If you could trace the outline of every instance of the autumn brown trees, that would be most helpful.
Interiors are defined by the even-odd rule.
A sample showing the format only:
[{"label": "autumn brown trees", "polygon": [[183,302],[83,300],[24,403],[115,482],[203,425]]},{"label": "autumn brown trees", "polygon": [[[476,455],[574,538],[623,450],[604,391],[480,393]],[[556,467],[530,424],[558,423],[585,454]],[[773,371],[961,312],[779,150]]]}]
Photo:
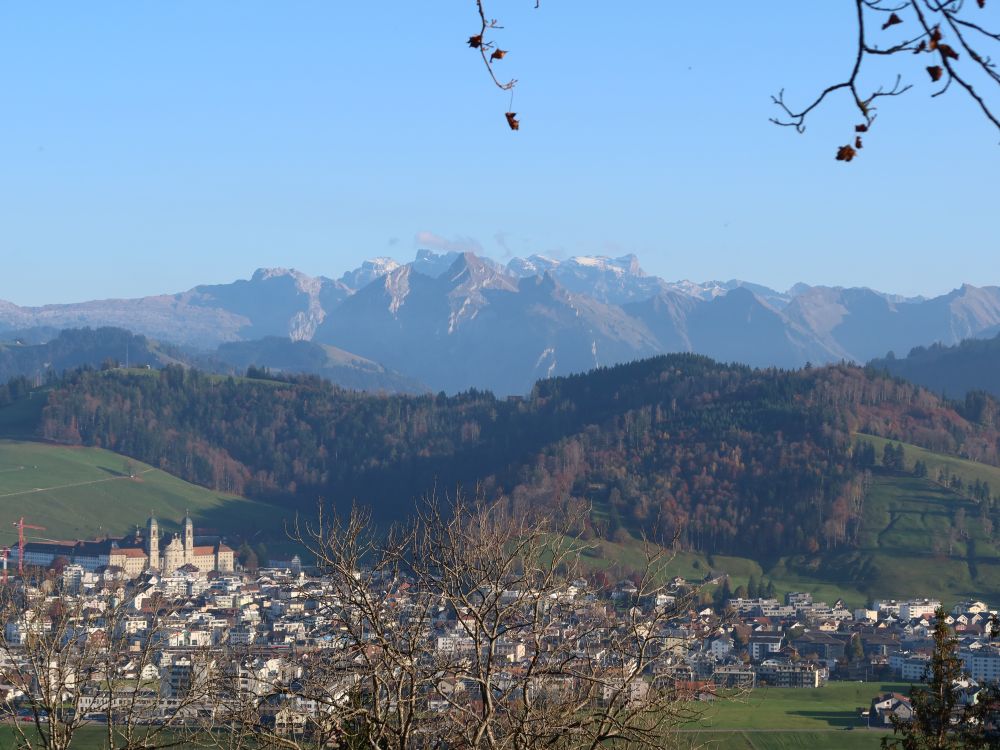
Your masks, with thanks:
[{"label": "autumn brown trees", "polygon": [[[153,376],[117,372],[72,374],[49,389],[39,430],[44,437],[110,448],[210,487],[234,487],[285,506],[323,496],[343,508],[353,499],[378,507],[380,521],[406,517],[414,497],[439,481],[447,486],[480,484],[508,496],[515,514],[541,507],[578,518],[580,534],[639,538],[642,534],[677,539],[688,550],[753,556],[766,549],[804,550],[842,547],[854,540],[868,479],[865,473],[878,458],[851,437],[860,432],[989,463],[1000,461],[995,401],[987,399],[974,411],[945,401],[924,389],[857,367],[834,366],[794,372],[756,371],[691,355],[673,355],[538,383],[532,395],[522,400],[500,400],[487,393],[413,397],[350,393],[308,376],[277,382],[217,380],[196,372]],[[580,515],[592,502],[599,512]]]}]

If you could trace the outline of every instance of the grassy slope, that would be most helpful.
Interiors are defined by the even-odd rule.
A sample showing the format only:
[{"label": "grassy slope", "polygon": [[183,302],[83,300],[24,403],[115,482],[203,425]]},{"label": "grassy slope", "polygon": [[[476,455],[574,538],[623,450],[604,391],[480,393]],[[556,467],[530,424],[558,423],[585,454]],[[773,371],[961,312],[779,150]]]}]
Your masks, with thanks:
[{"label": "grassy slope", "polygon": [[755,731],[707,732],[692,733],[687,747],[700,750],[801,750],[805,748],[812,750],[875,750],[881,747],[882,732],[863,729],[853,731],[825,730],[810,732],[788,731],[777,732]]},{"label": "grassy slope", "polygon": [[[887,732],[866,729],[858,717],[858,708],[867,708],[871,699],[881,692],[894,691],[907,692],[908,685],[897,684],[835,682],[816,690],[775,689],[753,691],[746,700],[737,702],[719,701],[709,707],[701,719],[679,735],[681,746],[716,748],[720,750],[781,750],[806,747],[818,750],[878,748],[881,737]],[[106,747],[100,726],[87,726],[74,739],[74,745],[88,750]],[[13,745],[12,729],[0,726],[0,748]]]},{"label": "grassy slope", "polygon": [[[841,590],[850,604],[877,597],[900,598],[916,596],[937,596],[947,603],[970,597],[996,600],[1000,595],[1000,559],[995,536],[987,536],[979,520],[976,504],[928,480],[897,475],[877,474],[865,503],[862,529],[856,547],[811,557],[784,558],[770,573],[781,587],[818,580],[824,582],[828,590]],[[967,536],[952,537],[950,530],[956,511],[961,508],[965,511]]]},{"label": "grassy slope", "polygon": [[885,732],[866,729],[859,717],[858,708],[867,709],[872,698],[880,693],[889,691],[908,692],[909,685],[898,684],[834,682],[814,690],[783,689],[762,689],[754,691],[743,701],[717,701],[697,723],[700,732],[693,733],[691,746],[701,743],[724,750],[743,748],[762,750],[809,747],[818,750],[828,748],[877,748]]},{"label": "grassy slope", "polygon": [[[865,504],[862,529],[857,549],[821,555],[811,559],[784,559],[768,573],[779,589],[813,590],[818,582],[829,601],[839,590],[851,605],[873,597],[936,596],[949,603],[965,597],[1000,599],[1000,549],[997,532],[988,535],[979,519],[979,505],[933,481],[942,467],[967,482],[989,482],[995,493],[1000,487],[1000,468],[941,454],[904,444],[907,467],[919,459],[927,463],[929,479],[876,471],[873,485]],[[950,530],[957,510],[964,510],[966,535],[951,536]],[[865,435],[859,437],[874,443],[879,457],[887,440]],[[1000,517],[993,515],[993,527],[1000,528]]]},{"label": "grassy slope", "polygon": [[[967,482],[987,481],[996,493],[1000,488],[1000,468],[927,451],[911,445],[905,445],[907,466],[921,459],[928,465],[929,477],[921,480],[904,474],[893,474],[877,469],[864,509],[863,525],[856,548],[815,555],[784,557],[766,571],[757,561],[739,557],[679,553],[669,571],[698,581],[707,571],[728,572],[734,589],[750,578],[772,580],[779,596],[790,591],[809,591],[819,600],[832,602],[841,597],[851,606],[859,606],[877,597],[935,596],[948,603],[966,597],[1000,600],[1000,531],[987,535],[979,519],[979,505],[932,480],[943,467]],[[588,560],[593,567],[636,566],[642,559],[636,546],[602,542],[602,553]],[[965,510],[967,536],[951,537],[950,530],[957,509]],[[865,435],[860,437],[873,442],[880,457],[886,440]],[[993,526],[1000,530],[1000,515],[994,515]]]},{"label": "grassy slope", "polygon": [[176,528],[177,523],[189,508],[198,528],[215,529],[221,533],[254,534],[258,529],[280,530],[281,522],[271,507],[259,502],[211,491],[191,484],[137,461],[131,462],[136,478],[131,478],[125,473],[126,459],[117,454],[100,449],[59,446],[33,442],[0,440],[0,542],[9,543],[14,539],[10,524],[23,515],[29,523],[45,526],[45,532],[29,532],[34,535],[57,539],[89,538],[102,531],[122,535],[145,521],[152,509],[166,529]]},{"label": "grassy slope", "polygon": [[[933,452],[910,444],[903,443],[906,466],[910,469],[917,460],[923,460],[927,466],[929,478],[936,478],[940,469],[945,468],[951,473],[958,475],[967,483],[977,480],[989,483],[995,495],[1000,491],[1000,467]],[[859,433],[858,438],[872,443],[876,450],[876,454],[880,460],[886,443],[891,442],[883,438]]]},{"label": "grassy slope", "polygon": [[[1000,598],[1000,546],[983,532],[975,504],[930,480],[943,468],[967,481],[988,481],[995,492],[1000,489],[1000,469],[905,445],[907,465],[920,458],[929,466],[929,480],[879,473],[865,506],[863,527],[856,549],[805,557],[783,558],[768,570],[746,558],[679,553],[668,570],[696,581],[712,571],[729,573],[734,589],[752,576],[773,580],[779,595],[789,591],[808,591],[824,601],[844,598],[849,605],[859,605],[876,596],[932,595],[951,601],[963,597]],[[87,536],[103,531],[122,534],[145,520],[152,507],[168,526],[190,508],[199,526],[250,535],[263,528],[270,539],[281,537],[282,522],[269,506],[200,488],[135,462],[141,473],[136,481],[121,477],[126,459],[103,450],[0,441],[0,543],[11,537],[2,530],[23,513],[28,520],[48,527],[45,535],[53,538]],[[30,437],[43,403],[40,392],[0,411],[0,436]],[[637,543],[601,542],[599,553],[586,556],[585,563],[594,568],[639,568],[643,557]],[[950,539],[949,528],[956,508],[964,507],[969,538]],[[874,443],[879,456],[886,440],[861,435]],[[1000,529],[1000,516],[993,525]]]}]

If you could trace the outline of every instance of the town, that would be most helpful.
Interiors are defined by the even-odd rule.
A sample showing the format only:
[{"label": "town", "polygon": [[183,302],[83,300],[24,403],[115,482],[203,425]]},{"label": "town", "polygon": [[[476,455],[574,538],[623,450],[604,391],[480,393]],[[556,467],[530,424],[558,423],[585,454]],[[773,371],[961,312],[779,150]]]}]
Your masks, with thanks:
[{"label": "town", "polygon": [[[445,714],[482,700],[471,662],[488,661],[498,687],[522,683],[522,693],[590,676],[580,665],[568,671],[564,660],[586,654],[587,665],[613,671],[630,661],[632,677],[601,678],[601,690],[588,695],[595,705],[616,701],[614,686],[621,687],[623,707],[658,691],[675,704],[692,704],[755,688],[820,688],[832,680],[921,682],[933,649],[931,632],[943,602],[933,599],[877,600],[861,610],[814,600],[809,593],[723,599],[714,606],[698,606],[696,594],[706,584],[677,577],[651,591],[628,579],[600,589],[585,577],[562,581],[534,598],[513,587],[497,593],[498,606],[521,610],[542,602],[547,611],[541,630],[511,626],[495,638],[475,607],[424,598],[416,580],[361,568],[352,574],[354,597],[342,580],[298,558],[254,571],[216,561],[226,545],[195,547],[190,519],[185,519],[186,539],[172,542],[179,550],[162,573],[147,562],[141,572],[84,554],[50,559],[7,583],[0,664],[0,702],[11,714],[29,718],[67,710],[67,722],[122,722],[189,730],[207,716],[214,725],[231,723],[250,705],[255,729],[287,737],[317,732],[324,714],[330,718],[358,692],[371,689],[362,675],[366,651],[417,635],[422,642],[407,647],[433,665],[433,688],[422,690],[414,703],[425,714]],[[1000,678],[1000,647],[991,640],[995,612],[983,601],[961,601],[948,608],[945,621],[958,640],[966,679],[960,687],[973,701],[977,686]],[[891,728],[891,718],[911,715],[907,696],[872,692],[868,726]],[[74,645],[66,665],[50,654],[39,674],[37,641]],[[326,704],[305,687],[320,664]],[[183,549],[204,550],[205,570],[183,556]],[[646,661],[631,655],[636,644],[656,646]],[[29,547],[29,563],[36,564],[46,549]],[[384,643],[364,628],[388,628]],[[561,669],[549,672],[538,667],[558,661]],[[363,610],[373,601],[379,613]],[[155,518],[146,527],[156,534]]]}]

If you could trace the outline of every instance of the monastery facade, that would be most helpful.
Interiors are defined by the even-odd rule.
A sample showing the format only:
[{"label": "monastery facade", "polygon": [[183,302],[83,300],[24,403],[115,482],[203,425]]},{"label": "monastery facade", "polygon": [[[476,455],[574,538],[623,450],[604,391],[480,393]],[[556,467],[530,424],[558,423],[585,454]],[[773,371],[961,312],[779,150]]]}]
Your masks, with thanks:
[{"label": "monastery facade", "polygon": [[234,551],[220,541],[210,545],[196,545],[193,519],[187,514],[182,523],[183,532],[166,539],[161,537],[157,520],[154,515],[149,518],[144,538],[138,531],[134,536],[96,541],[74,541],[33,542],[25,544],[25,565],[47,567],[60,557],[91,571],[104,567],[117,567],[122,569],[128,577],[135,577],[150,569],[168,575],[181,570],[206,574],[213,571],[226,573],[234,571]]}]

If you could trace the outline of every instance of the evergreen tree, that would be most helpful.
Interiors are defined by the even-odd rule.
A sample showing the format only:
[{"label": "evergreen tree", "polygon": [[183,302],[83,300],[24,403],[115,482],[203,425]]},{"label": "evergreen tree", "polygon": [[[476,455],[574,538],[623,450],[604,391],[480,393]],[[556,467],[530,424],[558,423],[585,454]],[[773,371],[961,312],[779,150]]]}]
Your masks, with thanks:
[{"label": "evergreen tree", "polygon": [[883,448],[882,464],[885,469],[893,471],[898,470],[902,468],[902,446],[898,446],[898,451],[896,445],[888,441]]},{"label": "evergreen tree", "polygon": [[747,598],[754,599],[759,598],[760,594],[757,581],[754,575],[751,575],[747,587]]},{"label": "evergreen tree", "polygon": [[259,565],[265,566],[269,564],[270,558],[266,545],[262,542],[254,547],[254,551]]},{"label": "evergreen tree", "polygon": [[257,570],[258,566],[258,559],[256,554],[245,540],[237,550],[236,555],[237,561],[248,571],[253,572]]},{"label": "evergreen tree", "polygon": [[876,462],[876,453],[874,445],[869,441],[862,441],[858,443],[854,456],[856,464],[861,468],[871,468],[875,466]]},{"label": "evergreen tree", "polygon": [[934,648],[924,674],[924,684],[912,686],[910,696],[913,712],[911,721],[892,716],[894,737],[882,739],[882,748],[898,750],[955,750],[988,747],[981,725],[960,706],[955,684],[965,676],[958,650],[958,640],[951,633],[945,620],[947,614],[942,608],[936,611],[933,635]]},{"label": "evergreen tree", "polygon": [[714,598],[715,608],[720,611],[726,606],[726,602],[733,596],[728,575],[723,577],[722,584],[714,591]]},{"label": "evergreen tree", "polygon": [[850,657],[852,661],[860,661],[864,659],[864,653],[863,644],[859,633],[854,633],[851,638],[850,647]]}]

